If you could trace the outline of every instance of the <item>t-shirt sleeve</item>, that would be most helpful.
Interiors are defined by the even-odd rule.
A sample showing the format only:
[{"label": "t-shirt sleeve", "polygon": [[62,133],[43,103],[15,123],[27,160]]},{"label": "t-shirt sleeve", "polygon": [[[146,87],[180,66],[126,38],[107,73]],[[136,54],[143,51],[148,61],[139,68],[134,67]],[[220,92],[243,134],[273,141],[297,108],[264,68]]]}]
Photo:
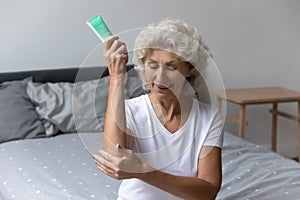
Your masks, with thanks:
[{"label": "t-shirt sleeve", "polygon": [[223,129],[224,121],[218,109],[214,108],[212,112],[212,115],[210,127],[209,126],[207,137],[204,143],[204,146],[214,146],[222,148],[223,146]]}]

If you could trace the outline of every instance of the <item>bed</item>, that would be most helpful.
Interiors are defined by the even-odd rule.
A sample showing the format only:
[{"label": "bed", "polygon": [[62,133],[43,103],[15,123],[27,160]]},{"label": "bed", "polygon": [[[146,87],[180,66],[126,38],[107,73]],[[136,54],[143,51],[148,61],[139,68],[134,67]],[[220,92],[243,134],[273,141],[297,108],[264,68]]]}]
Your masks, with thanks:
[{"label": "bed", "polygon": [[[101,145],[104,115],[107,95],[105,88],[108,84],[109,76],[105,67],[93,67],[83,68],[75,67],[68,69],[40,70],[33,71],[2,73],[0,75],[0,171],[0,199],[41,200],[53,200],[68,199],[72,200],[97,199],[105,200],[116,199],[120,181],[115,180],[101,173],[94,163],[91,154],[97,152]],[[300,199],[300,163],[283,157],[261,146],[254,144],[225,131],[224,138],[224,144],[222,156],[223,164],[222,170],[223,174],[222,187],[216,199],[229,200],[249,199],[294,200]],[[129,72],[126,79],[127,89],[126,95],[128,99],[145,92],[138,86],[139,80],[130,64],[127,68]],[[89,102],[87,97],[96,91],[100,91],[95,101]],[[79,113],[79,117],[72,116],[70,109]],[[90,123],[91,115],[98,123]],[[72,102],[74,106],[70,108],[68,102]],[[79,110],[75,105],[82,105]],[[69,97],[75,94],[76,98]],[[97,102],[102,102],[98,106]]]}]

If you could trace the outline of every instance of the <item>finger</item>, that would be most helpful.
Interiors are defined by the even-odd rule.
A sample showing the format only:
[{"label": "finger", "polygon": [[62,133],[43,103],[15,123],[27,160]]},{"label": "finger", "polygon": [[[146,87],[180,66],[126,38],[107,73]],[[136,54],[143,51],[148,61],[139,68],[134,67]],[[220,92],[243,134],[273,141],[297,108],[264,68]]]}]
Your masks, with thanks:
[{"label": "finger", "polygon": [[114,172],[115,170],[115,169],[106,164],[104,160],[103,164],[102,161],[97,160],[97,162],[95,159],[95,163],[98,164],[96,165],[105,171],[109,171]]},{"label": "finger", "polygon": [[113,173],[106,171],[100,167],[97,168],[103,173],[113,178],[116,178],[112,175]]},{"label": "finger", "polygon": [[99,150],[99,154],[107,160],[111,160],[110,159],[112,156],[113,155],[103,150]]},{"label": "finger", "polygon": [[111,46],[108,51],[113,53],[114,52],[118,49],[121,45],[119,40],[114,40]]},{"label": "finger", "polygon": [[125,178],[121,177],[123,176],[116,173],[111,171],[103,171],[103,168],[102,170],[99,166],[98,169],[107,175],[114,179],[120,180]]},{"label": "finger", "polygon": [[112,63],[118,60],[124,62],[124,61],[127,62],[128,58],[127,50],[125,44],[123,46],[123,44],[117,47],[114,42],[112,47],[107,54],[108,55],[107,60],[109,60],[110,63]]},{"label": "finger", "polygon": [[97,168],[102,172],[110,176],[116,173],[115,172],[115,171],[105,166],[100,164],[100,166],[99,164]]},{"label": "finger", "polygon": [[103,166],[99,166],[98,169],[102,172],[111,177],[118,180],[129,178],[133,178],[134,177],[133,175],[129,173],[125,173],[121,171],[116,171],[106,168]]},{"label": "finger", "polygon": [[97,155],[93,155],[94,161],[97,165],[101,164],[100,159],[102,158]]},{"label": "finger", "polygon": [[106,151],[102,150],[100,150],[99,153],[103,158],[112,163],[117,163],[118,159],[119,158]]},{"label": "finger", "polygon": [[115,54],[111,57],[114,57],[110,59],[112,61],[109,63],[116,63],[114,64],[119,65],[120,69],[119,67],[118,71],[123,72],[122,75],[125,73],[125,69],[126,69],[124,65],[128,62],[128,58],[127,55],[123,54]]},{"label": "finger", "polygon": [[114,171],[117,171],[118,169],[114,164],[108,161],[102,157],[95,155],[95,163],[99,166],[105,166],[103,167],[108,168]]},{"label": "finger", "polygon": [[124,42],[122,45],[121,43],[115,51],[115,53],[120,54],[127,54],[126,44],[125,46]]},{"label": "finger", "polygon": [[[125,50],[126,50],[126,47],[125,43],[119,40],[119,38],[115,37],[113,38],[112,38],[105,43],[104,52],[106,52],[108,54],[112,54],[117,51],[120,47]],[[124,47],[123,47],[122,46],[124,46]],[[125,47],[125,48],[125,49],[124,48]]]},{"label": "finger", "polygon": [[119,38],[116,36],[109,36],[109,37],[105,39],[103,49],[105,50],[103,51],[108,51],[111,47],[114,41],[118,40]]},{"label": "finger", "polygon": [[118,41],[120,40],[115,40],[109,50],[107,50],[104,54],[104,56],[106,60],[108,63],[112,63],[116,61],[116,60],[125,61],[127,60],[127,57],[124,58],[123,55],[129,56],[127,54],[127,49],[125,43]]},{"label": "finger", "polygon": [[118,169],[110,168],[109,166],[105,165],[104,165],[101,163],[97,163],[98,167],[99,170],[109,176],[115,179],[121,180],[119,179],[125,179],[123,178],[127,176],[123,176],[127,174]]}]

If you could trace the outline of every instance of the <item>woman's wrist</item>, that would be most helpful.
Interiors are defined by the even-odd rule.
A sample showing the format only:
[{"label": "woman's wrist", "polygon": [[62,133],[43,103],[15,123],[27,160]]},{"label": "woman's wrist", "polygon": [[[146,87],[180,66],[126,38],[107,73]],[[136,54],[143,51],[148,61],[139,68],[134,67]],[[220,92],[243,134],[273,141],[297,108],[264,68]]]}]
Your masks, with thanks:
[{"label": "woman's wrist", "polygon": [[125,78],[125,74],[120,74],[122,75],[110,75],[110,82],[111,86],[112,84],[115,85],[119,85],[124,83]]},{"label": "woman's wrist", "polygon": [[142,171],[144,172],[138,173],[138,174],[137,178],[143,181],[145,181],[149,179],[151,179],[151,177],[152,177],[159,171],[150,166],[146,164],[143,164],[143,169]]}]

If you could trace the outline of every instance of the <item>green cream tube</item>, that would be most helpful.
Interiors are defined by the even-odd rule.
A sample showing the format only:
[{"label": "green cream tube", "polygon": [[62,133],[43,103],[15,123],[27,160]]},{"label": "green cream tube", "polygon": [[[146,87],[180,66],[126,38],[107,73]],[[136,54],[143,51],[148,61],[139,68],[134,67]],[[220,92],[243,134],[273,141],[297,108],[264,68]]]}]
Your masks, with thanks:
[{"label": "green cream tube", "polygon": [[100,39],[103,42],[108,37],[112,35],[112,34],[106,24],[103,19],[100,15],[97,15],[90,19],[86,22],[87,24],[94,32]]}]

